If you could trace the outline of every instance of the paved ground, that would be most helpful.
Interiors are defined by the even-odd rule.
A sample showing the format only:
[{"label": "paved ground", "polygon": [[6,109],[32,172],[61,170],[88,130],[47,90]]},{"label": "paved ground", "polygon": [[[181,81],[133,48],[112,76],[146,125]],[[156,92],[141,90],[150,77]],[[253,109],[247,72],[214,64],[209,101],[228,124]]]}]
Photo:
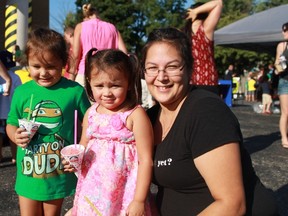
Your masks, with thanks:
[{"label": "paved ground", "polygon": [[[249,151],[256,171],[263,183],[265,185],[273,190],[279,207],[279,214],[282,216],[288,216],[288,149],[284,149],[281,145],[281,140],[278,126],[279,114],[275,114],[267,116],[255,113],[251,105],[252,104],[243,103],[239,104],[236,104],[232,107],[232,111],[236,114],[240,122],[244,138],[245,145]],[[10,163],[11,158],[8,146],[3,149],[6,158],[4,162],[0,163],[0,216],[6,216],[11,215],[15,216],[19,215],[18,200],[17,196],[13,190],[15,178],[15,166]],[[63,208],[63,213],[72,206],[72,197],[68,197],[65,201]]]}]

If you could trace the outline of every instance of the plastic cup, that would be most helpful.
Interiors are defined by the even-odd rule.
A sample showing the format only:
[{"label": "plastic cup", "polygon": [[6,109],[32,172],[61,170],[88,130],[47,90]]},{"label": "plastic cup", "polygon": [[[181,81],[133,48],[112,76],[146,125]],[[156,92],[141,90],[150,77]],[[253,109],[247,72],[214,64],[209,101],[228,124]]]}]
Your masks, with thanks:
[{"label": "plastic cup", "polygon": [[83,145],[77,144],[71,144],[73,145],[66,146],[61,150],[61,154],[64,158],[65,160],[69,162],[70,165],[74,167],[76,171],[80,170],[81,168],[81,164],[83,159],[85,147]]},{"label": "plastic cup", "polygon": [[0,84],[0,94],[3,94],[6,89],[6,83],[2,84]]},{"label": "plastic cup", "polygon": [[41,124],[31,121],[30,121],[26,119],[20,119],[18,120],[19,124],[19,127],[23,128],[27,131],[22,133],[26,133],[30,135],[30,140],[34,136]]}]

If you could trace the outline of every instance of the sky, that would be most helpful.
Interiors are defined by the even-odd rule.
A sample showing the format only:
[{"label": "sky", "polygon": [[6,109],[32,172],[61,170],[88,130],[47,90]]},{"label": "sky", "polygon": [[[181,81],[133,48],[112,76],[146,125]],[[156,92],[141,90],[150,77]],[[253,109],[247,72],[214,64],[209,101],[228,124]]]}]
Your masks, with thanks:
[{"label": "sky", "polygon": [[75,0],[50,0],[49,5],[50,10],[49,13],[49,22],[50,28],[59,32],[59,33],[63,33],[63,22],[65,19],[66,15],[70,12],[75,12],[76,10]]}]

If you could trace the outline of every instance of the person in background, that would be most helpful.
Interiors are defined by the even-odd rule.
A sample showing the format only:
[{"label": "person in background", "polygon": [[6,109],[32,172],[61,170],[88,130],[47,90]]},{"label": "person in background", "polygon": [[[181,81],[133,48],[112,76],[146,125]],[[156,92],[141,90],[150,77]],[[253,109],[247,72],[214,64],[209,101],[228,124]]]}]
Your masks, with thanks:
[{"label": "person in background", "polygon": [[269,64],[268,67],[268,74],[267,74],[269,78],[269,79],[271,82],[271,91],[272,99],[278,99],[277,91],[279,79],[279,76],[275,74],[275,69],[274,64]]},{"label": "person in background", "polygon": [[235,75],[234,69],[234,65],[232,64],[230,64],[224,74],[224,79],[227,80],[231,80],[232,83],[233,78]]},{"label": "person in background", "polygon": [[247,85],[247,96],[246,101],[250,102],[254,102],[255,100],[255,95],[256,89],[255,87],[256,81],[254,77],[254,73],[253,72],[249,72],[248,74]]},{"label": "person in background", "polygon": [[22,50],[21,50],[19,45],[15,45],[13,53],[14,59],[16,66],[20,66],[21,59],[23,58],[22,54],[23,56]]},{"label": "person in background", "polygon": [[69,56],[68,61],[65,67],[65,70],[63,75],[64,75],[68,80],[70,76],[69,75],[70,68],[69,63],[72,59],[71,60],[73,53],[73,46],[74,32],[74,28],[71,26],[67,26],[66,28],[65,26],[64,33],[64,38],[67,44],[69,52]]},{"label": "person in background", "polygon": [[254,71],[256,80],[256,85],[255,83],[256,91],[255,95],[256,97],[256,101],[261,102],[262,102],[262,89],[260,87],[259,82],[260,84],[260,79],[265,73],[265,69],[263,65],[259,65],[259,67]]},{"label": "person in background", "polygon": [[[74,111],[78,110],[78,122],[81,122],[87,109],[91,106],[83,87],[77,83],[62,77],[62,70],[67,63],[68,55],[66,44],[62,35],[55,31],[43,28],[37,28],[30,32],[26,46],[25,53],[27,57],[30,74],[33,80],[19,86],[14,92],[8,117],[6,130],[7,134],[11,141],[17,145],[17,156],[16,160],[17,174],[15,188],[17,195],[18,193],[21,216],[40,215],[60,215],[63,198],[74,194],[76,185],[77,177],[73,174],[64,172],[60,154],[62,148],[73,143],[74,121]],[[18,119],[28,119],[41,125],[32,139],[25,129],[19,126]]]},{"label": "person in background", "polygon": [[264,73],[259,79],[259,88],[261,88],[262,96],[262,103],[263,107],[262,110],[262,114],[272,114],[271,109],[272,102],[271,91],[271,84],[268,77],[266,73]]},{"label": "person in background", "polygon": [[124,53],[128,53],[126,47],[120,33],[113,24],[108,22],[102,21],[99,17],[96,9],[90,4],[84,4],[82,8],[83,10],[84,21],[76,25],[74,33],[73,46],[73,57],[70,62],[70,79],[74,80],[78,82],[82,85],[84,85],[84,79],[85,57],[87,52],[92,48],[96,48],[99,50],[111,48],[118,49],[122,50]]},{"label": "person in background", "polygon": [[[95,102],[88,110],[85,115],[83,123],[83,130],[80,144],[84,145],[86,149],[81,168],[81,173],[78,178],[77,188],[72,211],[72,215],[111,215],[152,215],[147,198],[151,180],[152,170],[153,134],[151,125],[148,117],[143,108],[137,103],[138,99],[137,74],[137,67],[133,66],[134,59],[131,61],[130,57],[123,52],[115,49],[98,50],[94,48],[86,54],[85,73],[85,85],[87,93],[91,101]],[[64,160],[65,167],[67,171],[74,171]]]},{"label": "person in background", "polygon": [[[9,95],[5,96],[1,94],[0,95],[0,162],[1,162],[3,158],[2,153],[2,148],[4,144],[4,136],[6,136],[6,122],[12,99],[13,94],[15,89],[22,84],[20,79],[18,75],[16,75],[13,71],[9,70],[8,74],[11,78],[12,83]],[[16,146],[9,138],[8,140],[10,145],[12,159],[11,161],[14,165],[16,162]],[[6,83],[5,82],[5,81],[1,76],[0,78],[0,84]]]},{"label": "person in background", "polygon": [[[275,72],[279,76],[278,87],[278,94],[280,102],[281,115],[280,116],[279,127],[281,135],[282,145],[284,148],[288,148],[288,139],[287,135],[288,125],[288,69],[287,65],[288,55],[288,22],[282,25],[282,33],[284,40],[283,42],[278,43],[276,51],[275,64],[276,69]],[[283,66],[285,67],[278,67],[282,65],[280,63],[283,58]],[[286,63],[286,68],[285,66]]]},{"label": "person in background", "polygon": [[213,0],[206,3],[197,3],[193,5],[188,9],[184,31],[192,41],[192,53],[194,60],[193,68],[193,72],[191,78],[191,83],[199,87],[207,89],[214,92],[218,94],[219,93],[218,84],[218,74],[215,62],[214,55],[214,32],[215,30],[221,15],[223,5],[222,0]]},{"label": "person in background", "polygon": [[142,52],[142,61],[141,66],[145,73],[145,78],[149,91],[158,103],[147,111],[153,126],[155,150],[154,157],[153,182],[159,186],[156,201],[160,216],[212,215],[232,215],[259,215],[266,216],[277,215],[277,208],[272,191],[265,188],[255,173],[250,156],[243,146],[243,139],[238,120],[229,107],[222,101],[220,97],[211,92],[195,88],[189,84],[191,76],[193,61],[191,54],[191,42],[182,31],[174,28],[164,28],[156,29],[150,33]]},{"label": "person in background", "polygon": [[6,85],[4,86],[6,86],[4,90],[2,95],[4,96],[8,96],[10,94],[10,90],[12,83],[11,78],[8,73],[7,70],[7,69],[4,64],[3,64],[1,60],[0,61],[0,78],[1,76],[3,80],[4,79]]}]

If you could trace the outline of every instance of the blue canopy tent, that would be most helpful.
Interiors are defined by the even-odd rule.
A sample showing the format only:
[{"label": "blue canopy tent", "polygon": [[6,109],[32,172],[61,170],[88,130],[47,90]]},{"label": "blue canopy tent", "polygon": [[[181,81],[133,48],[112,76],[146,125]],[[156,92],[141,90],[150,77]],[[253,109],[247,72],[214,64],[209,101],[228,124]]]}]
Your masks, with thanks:
[{"label": "blue canopy tent", "polygon": [[215,45],[230,47],[240,49],[249,50],[259,52],[264,52],[269,53],[274,55],[276,50],[276,46],[283,38],[281,31],[282,24],[288,22],[288,17],[287,13],[288,9],[288,4],[287,4],[272,8],[266,10],[249,16],[235,22],[215,31]]}]

